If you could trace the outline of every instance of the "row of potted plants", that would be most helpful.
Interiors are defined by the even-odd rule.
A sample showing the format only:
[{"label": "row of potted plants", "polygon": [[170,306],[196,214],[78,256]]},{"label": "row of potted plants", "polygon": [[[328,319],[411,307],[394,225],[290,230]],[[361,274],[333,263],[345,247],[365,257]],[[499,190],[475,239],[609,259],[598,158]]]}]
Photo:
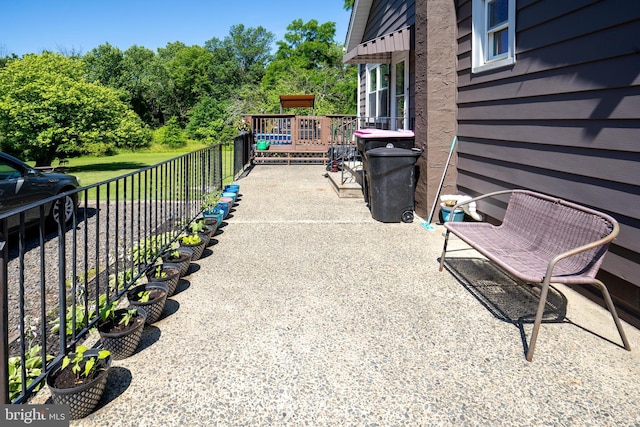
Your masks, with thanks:
[{"label": "row of potted plants", "polygon": [[[84,418],[93,411],[101,398],[106,386],[107,374],[113,360],[125,359],[135,353],[141,341],[144,325],[154,323],[160,318],[166,301],[175,291],[180,278],[188,274],[190,263],[199,259],[208,243],[218,227],[227,216],[237,198],[239,187],[236,183],[225,187],[225,192],[209,194],[203,205],[203,218],[193,221],[177,239],[177,243],[158,256],[162,263],[149,266],[145,273],[147,281],[143,283],[136,282],[126,293],[127,307],[117,308],[123,304],[118,301],[107,302],[106,297],[101,299],[104,303],[99,310],[100,317],[97,328],[100,335],[101,349],[88,349],[83,346],[76,346],[76,352],[64,357],[53,366],[45,379],[55,404],[69,404],[71,419]],[[145,256],[154,255],[146,252]]]}]

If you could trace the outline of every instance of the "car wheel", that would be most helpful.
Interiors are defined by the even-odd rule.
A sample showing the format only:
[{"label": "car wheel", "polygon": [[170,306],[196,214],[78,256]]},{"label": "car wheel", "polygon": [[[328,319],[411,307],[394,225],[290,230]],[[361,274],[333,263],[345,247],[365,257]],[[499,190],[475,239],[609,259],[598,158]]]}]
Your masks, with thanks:
[{"label": "car wheel", "polygon": [[51,211],[50,217],[53,224],[58,224],[59,218],[62,212],[64,224],[68,224],[72,219],[76,208],[75,195],[65,196],[65,197],[57,202],[54,202]]}]

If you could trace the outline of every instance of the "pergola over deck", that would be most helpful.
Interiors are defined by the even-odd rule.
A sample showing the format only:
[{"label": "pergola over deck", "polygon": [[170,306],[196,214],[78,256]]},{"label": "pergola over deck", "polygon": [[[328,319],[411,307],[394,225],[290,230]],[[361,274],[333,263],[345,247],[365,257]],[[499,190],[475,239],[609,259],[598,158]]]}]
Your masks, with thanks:
[{"label": "pergola over deck", "polygon": [[284,113],[284,109],[291,108],[309,108],[314,109],[315,105],[315,95],[311,94],[305,94],[301,95],[280,95],[280,113]]}]

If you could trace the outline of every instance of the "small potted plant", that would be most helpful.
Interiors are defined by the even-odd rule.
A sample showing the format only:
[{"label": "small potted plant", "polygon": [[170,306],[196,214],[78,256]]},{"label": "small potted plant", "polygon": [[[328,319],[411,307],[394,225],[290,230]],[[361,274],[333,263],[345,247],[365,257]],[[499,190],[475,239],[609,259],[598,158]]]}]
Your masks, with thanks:
[{"label": "small potted plant", "polygon": [[112,360],[109,350],[88,349],[84,346],[77,346],[76,352],[66,356],[55,364],[46,376],[46,381],[55,404],[69,405],[70,419],[78,419],[86,417],[94,410],[103,394],[106,384],[108,371],[111,366]]},{"label": "small potted plant", "polygon": [[190,248],[193,252],[192,256],[192,260],[195,261],[201,257],[207,242],[203,239],[207,237],[198,233],[185,233],[179,237],[180,245],[184,247]]},{"label": "small potted plant", "polygon": [[149,282],[158,282],[165,283],[168,288],[168,296],[173,295],[180,277],[180,268],[174,264],[163,264],[165,263],[151,266],[146,273],[147,278]]},{"label": "small potted plant", "polygon": [[207,236],[206,240],[207,242],[205,245],[206,247],[215,230],[214,228],[210,226],[205,224],[202,220],[196,220],[190,224],[189,228],[192,234],[199,233]]},{"label": "small potted plant", "polygon": [[100,321],[97,328],[100,335],[103,348],[110,351],[112,357],[116,360],[123,359],[133,354],[139,345],[147,315],[145,311],[140,307],[134,307],[126,309],[117,309],[117,300],[106,304],[100,312]]},{"label": "small potted plant", "polygon": [[161,316],[168,294],[168,288],[166,284],[158,282],[151,282],[136,286],[127,292],[127,299],[132,306],[141,307],[146,311],[147,315],[146,323],[150,324],[156,322]]},{"label": "small potted plant", "polygon": [[170,264],[177,265],[180,271],[179,274],[180,277],[185,276],[187,272],[192,258],[193,252],[190,248],[184,247],[180,247],[177,242],[175,242],[176,246],[170,248],[161,255],[163,262]]},{"label": "small potted plant", "polygon": [[211,224],[215,219],[218,224],[222,221],[217,221],[219,214],[220,209],[221,208],[217,207],[221,194],[218,190],[214,192],[208,193],[203,197],[202,212],[203,217],[208,226],[213,224]]}]

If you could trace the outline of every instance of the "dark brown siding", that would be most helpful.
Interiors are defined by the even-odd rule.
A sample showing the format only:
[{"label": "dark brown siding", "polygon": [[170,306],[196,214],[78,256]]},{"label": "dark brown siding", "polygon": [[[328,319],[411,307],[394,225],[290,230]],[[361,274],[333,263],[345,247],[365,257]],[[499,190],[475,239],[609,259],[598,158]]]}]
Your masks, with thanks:
[{"label": "dark brown siding", "polygon": [[363,41],[367,41],[399,29],[413,25],[415,21],[415,1],[397,0],[374,0],[372,4],[363,39]]},{"label": "dark brown siding", "polygon": [[[517,1],[516,30],[516,63],[512,66],[477,74],[471,74],[471,1],[457,0],[458,42],[458,186],[461,191],[472,195],[505,188],[524,187],[581,203],[612,214],[621,224],[621,233],[604,261],[603,270],[640,288],[640,1],[614,0]],[[617,293],[629,305],[640,310],[640,293],[637,287],[634,292],[623,290]],[[501,219],[505,204],[496,203],[479,206],[490,217]]]}]

